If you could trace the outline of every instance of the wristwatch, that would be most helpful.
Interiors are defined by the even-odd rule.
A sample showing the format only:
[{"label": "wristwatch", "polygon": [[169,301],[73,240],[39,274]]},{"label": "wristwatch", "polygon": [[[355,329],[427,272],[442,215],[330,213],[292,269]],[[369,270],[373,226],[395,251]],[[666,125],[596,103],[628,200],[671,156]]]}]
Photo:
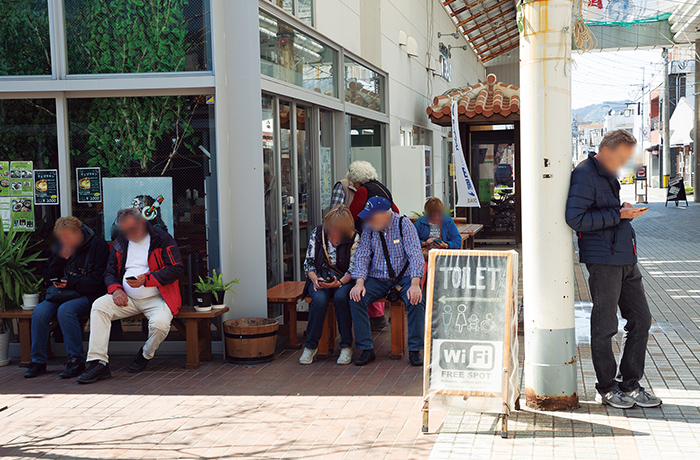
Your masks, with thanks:
[{"label": "wristwatch", "polygon": [[340,285],[339,287],[341,287],[345,284],[341,281],[343,280],[338,280],[338,281]]}]

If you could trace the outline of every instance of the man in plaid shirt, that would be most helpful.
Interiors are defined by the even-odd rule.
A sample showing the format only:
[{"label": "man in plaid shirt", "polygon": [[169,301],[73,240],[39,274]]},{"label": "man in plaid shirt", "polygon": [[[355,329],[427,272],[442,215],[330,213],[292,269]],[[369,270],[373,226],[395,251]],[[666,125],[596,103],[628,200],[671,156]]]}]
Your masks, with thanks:
[{"label": "man in plaid shirt", "polygon": [[[423,362],[420,352],[423,348],[425,306],[420,285],[425,263],[416,229],[408,218],[402,217],[392,211],[392,204],[386,198],[377,196],[369,199],[360,215],[366,222],[355,257],[355,265],[351,276],[357,281],[350,294],[356,346],[362,353],[354,363],[359,366],[365,365],[375,359],[367,306],[371,303],[383,298],[392,287],[396,286],[407,310],[409,358],[412,366],[422,366]],[[384,253],[388,253],[389,259],[388,264]]]}]

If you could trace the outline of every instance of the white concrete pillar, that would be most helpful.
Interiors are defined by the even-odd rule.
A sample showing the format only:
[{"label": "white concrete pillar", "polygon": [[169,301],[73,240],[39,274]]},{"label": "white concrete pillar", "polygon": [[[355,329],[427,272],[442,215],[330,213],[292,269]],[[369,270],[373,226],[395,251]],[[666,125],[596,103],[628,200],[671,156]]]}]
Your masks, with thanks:
[{"label": "white concrete pillar", "polygon": [[221,250],[221,268],[226,278],[240,278],[240,285],[233,287],[237,295],[227,294],[227,300],[232,296],[236,303],[226,317],[267,317],[265,231],[262,138],[262,117],[261,100],[258,3],[250,1],[212,0],[212,15],[214,66],[216,77],[216,91],[215,98],[217,175],[219,194],[219,223]]},{"label": "white concrete pillar", "polygon": [[522,210],[525,343],[525,386],[528,406],[545,410],[568,409],[578,406],[574,312],[573,235],[565,220],[565,207],[571,175],[571,28],[572,0],[541,0],[523,3],[523,30],[520,40],[521,152]]}]

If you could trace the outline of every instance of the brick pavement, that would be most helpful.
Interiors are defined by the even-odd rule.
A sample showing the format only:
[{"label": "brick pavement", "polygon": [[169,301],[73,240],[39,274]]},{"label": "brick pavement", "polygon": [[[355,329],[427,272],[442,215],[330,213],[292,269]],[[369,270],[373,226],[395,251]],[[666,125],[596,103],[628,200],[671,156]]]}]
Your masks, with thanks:
[{"label": "brick pavement", "polygon": [[[524,408],[512,413],[509,421],[510,439],[502,439],[494,435],[497,428],[495,416],[449,412],[438,435],[430,459],[579,459],[586,458],[632,460],[639,459],[700,459],[700,299],[700,206],[693,203],[687,208],[655,202],[650,204],[649,212],[633,224],[637,232],[640,264],[654,320],[648,348],[646,374],[642,384],[663,398],[664,403],[660,408],[623,410],[608,408],[595,403],[595,379],[587,336],[589,308],[581,304],[577,309],[577,326],[580,409],[571,412],[541,413]],[[623,198],[633,203],[633,186],[623,186]],[[663,200],[665,195],[651,189],[650,199]],[[576,277],[578,284],[588,275],[579,267]],[[586,301],[587,291],[579,285],[576,293]],[[616,338],[616,347],[619,352],[620,334]]]},{"label": "brick pavement", "polygon": [[23,370],[14,364],[0,369],[0,407],[7,405],[8,409],[0,413],[0,458],[63,458],[86,459],[119,458],[260,458],[267,459],[311,457],[316,458],[426,458],[434,438],[419,435],[422,386],[422,369],[408,366],[408,360],[389,360],[389,328],[376,338],[377,362],[365,367],[335,365],[335,359],[320,360],[309,366],[298,365],[299,351],[285,351],[269,364],[254,366],[240,366],[217,362],[205,364],[198,370],[183,370],[183,357],[158,358],[143,375],[127,374],[124,369],[130,361],[124,358],[113,360],[112,379],[85,386],[56,378],[61,365],[60,359],[50,362],[51,373],[31,380],[22,379]]},{"label": "brick pavement", "polygon": [[[159,357],[142,376],[124,373],[129,359],[115,359],[112,379],[85,387],[57,379],[60,360],[51,362],[52,373],[27,381],[15,364],[0,369],[0,406],[10,406],[0,413],[0,458],[64,458],[87,459],[118,458],[303,458],[523,458],[591,458],[632,460],[638,458],[700,458],[700,346],[700,284],[700,207],[663,209],[663,204],[652,204],[648,215],[634,223],[639,235],[640,259],[655,320],[649,347],[647,377],[643,383],[665,399],[661,409],[611,410],[594,403],[594,375],[585,338],[586,306],[578,307],[581,410],[540,414],[527,409],[514,413],[509,424],[511,436],[505,440],[496,436],[496,416],[431,412],[431,429],[439,434],[420,435],[421,371],[408,366],[406,360],[389,361],[389,329],[377,336],[378,361],[365,368],[336,366],[331,358],[303,367],[297,364],[299,352],[284,351],[273,363],[256,366],[236,366],[218,362],[206,364],[196,371],[181,369],[183,357]],[[585,298],[587,290],[577,287],[578,296]],[[577,281],[583,280],[584,272],[577,272]]]}]

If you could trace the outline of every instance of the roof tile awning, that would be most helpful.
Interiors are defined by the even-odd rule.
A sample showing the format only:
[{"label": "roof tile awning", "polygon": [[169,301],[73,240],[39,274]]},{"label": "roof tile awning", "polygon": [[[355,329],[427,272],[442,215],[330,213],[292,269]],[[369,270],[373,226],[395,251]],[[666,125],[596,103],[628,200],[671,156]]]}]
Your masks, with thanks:
[{"label": "roof tile awning", "polygon": [[483,64],[514,49],[519,46],[519,34],[516,16],[516,0],[441,0],[443,6],[452,19],[459,32],[463,34]]},{"label": "roof tile awning", "polygon": [[460,121],[469,121],[469,119],[491,119],[495,122],[519,119],[520,108],[519,87],[497,81],[496,74],[488,74],[486,81],[450,93],[435,97],[432,106],[427,107],[427,114],[435,124],[448,125],[451,120],[451,101],[456,98],[458,102],[458,112],[460,116]]}]

